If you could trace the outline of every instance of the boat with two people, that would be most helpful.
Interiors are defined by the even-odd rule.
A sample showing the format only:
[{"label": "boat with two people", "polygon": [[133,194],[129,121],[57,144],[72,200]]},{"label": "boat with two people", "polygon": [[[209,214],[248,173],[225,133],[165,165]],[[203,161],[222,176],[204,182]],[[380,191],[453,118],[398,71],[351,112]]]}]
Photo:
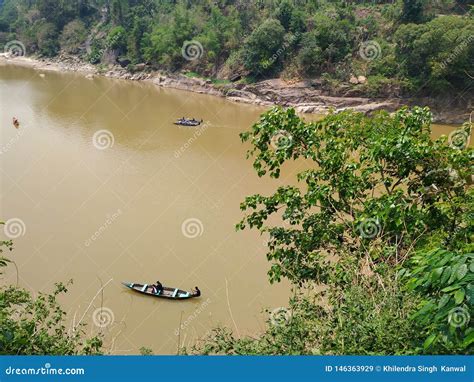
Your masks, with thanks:
[{"label": "boat with two people", "polygon": [[185,291],[177,288],[163,286],[158,280],[155,284],[143,284],[137,283],[121,282],[124,286],[136,292],[150,296],[154,297],[171,299],[176,300],[183,300],[198,297],[202,294],[197,286],[190,292]]},{"label": "boat with two people", "polygon": [[193,118],[191,119],[183,117],[174,122],[175,125],[188,126],[193,127],[198,126],[203,122],[202,118],[200,121]]}]

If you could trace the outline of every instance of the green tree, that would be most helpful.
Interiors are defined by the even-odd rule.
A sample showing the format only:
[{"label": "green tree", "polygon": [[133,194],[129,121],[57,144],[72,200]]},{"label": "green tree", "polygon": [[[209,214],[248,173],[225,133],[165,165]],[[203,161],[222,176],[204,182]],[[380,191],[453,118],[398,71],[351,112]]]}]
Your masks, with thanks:
[{"label": "green tree", "polygon": [[353,33],[354,29],[348,20],[336,19],[327,16],[323,14],[317,14],[314,19],[316,27],[312,30],[303,34],[301,45],[301,49],[298,55],[298,60],[302,72],[308,74],[320,74],[325,71],[329,72],[334,70],[334,64],[344,59],[345,56],[350,53]]},{"label": "green tree", "polygon": [[81,46],[85,41],[87,36],[87,32],[84,23],[78,20],[74,20],[67,24],[64,28],[61,34],[60,39],[60,45],[61,49],[69,53],[75,54],[79,52]]},{"label": "green tree", "polygon": [[425,20],[425,16],[424,12],[426,4],[426,0],[403,0],[402,10],[400,20],[404,23],[420,23]]},{"label": "green tree", "polygon": [[[297,283],[307,280],[326,282],[329,275],[325,272],[328,255],[344,258],[356,258],[369,255],[373,263],[399,265],[410,253],[417,238],[430,232],[442,232],[447,239],[460,223],[456,218],[468,207],[453,200],[466,200],[469,187],[467,181],[472,163],[472,149],[461,150],[446,144],[446,138],[432,141],[430,135],[431,115],[427,109],[400,110],[392,118],[385,112],[371,118],[348,112],[332,115],[319,122],[307,123],[301,120],[292,109],[286,110],[276,108],[262,116],[260,121],[248,132],[242,134],[242,139],[251,143],[253,148],[248,155],[255,155],[254,168],[261,177],[268,172],[273,177],[278,177],[284,161],[302,159],[313,165],[297,175],[301,185],[280,187],[272,196],[253,195],[246,198],[240,207],[249,213],[237,228],[254,227],[270,235],[268,258],[272,263],[269,275],[272,282],[286,277]],[[426,194],[435,174],[447,170],[456,173],[456,181],[440,183],[436,195]],[[268,225],[267,218],[277,213],[288,227]],[[469,134],[467,129],[461,136]]]},{"label": "green tree", "polygon": [[193,36],[194,22],[191,12],[185,8],[182,4],[178,4],[174,9],[171,20],[167,23],[162,25],[157,25],[151,33],[146,37],[149,42],[149,46],[144,49],[145,53],[145,59],[163,66],[167,68],[175,69],[182,65],[185,60],[182,56],[181,49],[186,40],[192,40]]},{"label": "green tree", "polygon": [[283,0],[279,5],[276,11],[275,15],[276,19],[280,21],[281,25],[288,31],[290,27],[293,17],[294,6],[287,0]]},{"label": "green tree", "polygon": [[298,54],[298,63],[300,67],[301,72],[305,74],[314,75],[321,74],[323,65],[325,61],[324,58],[322,49],[318,45],[317,39],[315,37],[312,33],[308,33],[304,35],[301,43],[302,47]]},{"label": "green tree", "polygon": [[468,123],[454,134],[448,143],[445,136],[433,141],[430,134],[431,115],[426,108],[401,109],[392,116],[384,112],[372,117],[350,112],[331,115],[318,122],[306,123],[291,109],[275,108],[263,115],[251,130],[240,136],[252,144],[249,155],[254,157],[254,167],[259,176],[279,177],[286,161],[296,160],[308,167],[296,176],[302,184],[281,187],[271,196],[254,195],[247,197],[240,207],[249,212],[236,228],[255,227],[269,237],[267,258],[273,263],[268,274],[272,283],[285,277],[292,281],[295,294],[283,316],[271,311],[267,330],[258,338],[235,338],[229,330],[218,327],[196,352],[211,354],[471,354],[474,338],[472,327],[468,326],[473,304],[472,285],[474,274],[472,250],[474,246],[474,191],[470,185],[474,150],[466,147],[472,126]]},{"label": "green tree", "polygon": [[267,74],[277,67],[281,59],[281,55],[278,55],[278,51],[283,48],[285,30],[278,20],[269,19],[262,24],[251,34],[246,42],[245,42],[243,50],[244,64],[247,70],[251,71],[254,76],[259,76]]},{"label": "green tree", "polygon": [[420,25],[410,24],[404,25],[399,28],[394,37],[396,44],[396,56],[401,65],[402,73],[413,80],[418,87],[422,86],[430,91],[445,91],[453,87],[460,89],[474,82],[467,74],[472,70],[472,59],[474,52],[473,36],[474,32],[474,23],[472,19],[453,16],[445,16]]},{"label": "green tree", "polygon": [[58,33],[56,27],[51,23],[45,23],[38,26],[37,37],[37,41],[40,54],[49,57],[55,56],[59,50]]},{"label": "green tree", "polygon": [[122,52],[126,49],[126,30],[121,26],[117,26],[112,29],[109,33],[106,40],[106,45],[108,48]]}]

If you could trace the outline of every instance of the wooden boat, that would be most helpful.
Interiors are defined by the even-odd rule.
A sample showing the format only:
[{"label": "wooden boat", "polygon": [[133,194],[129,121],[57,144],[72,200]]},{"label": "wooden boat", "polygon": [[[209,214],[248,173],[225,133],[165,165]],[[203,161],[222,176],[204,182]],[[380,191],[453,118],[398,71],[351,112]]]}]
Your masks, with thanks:
[{"label": "wooden boat", "polygon": [[203,120],[199,121],[194,119],[190,120],[191,119],[183,118],[185,119],[180,119],[173,123],[176,125],[187,126],[193,127],[198,126],[203,122]]},{"label": "wooden boat", "polygon": [[183,300],[193,298],[198,296],[192,294],[192,293],[181,290],[177,288],[167,287],[163,287],[163,290],[158,294],[154,293],[153,290],[152,284],[144,284],[134,283],[122,282],[123,285],[130,289],[142,294],[160,298],[164,298],[176,300]]}]

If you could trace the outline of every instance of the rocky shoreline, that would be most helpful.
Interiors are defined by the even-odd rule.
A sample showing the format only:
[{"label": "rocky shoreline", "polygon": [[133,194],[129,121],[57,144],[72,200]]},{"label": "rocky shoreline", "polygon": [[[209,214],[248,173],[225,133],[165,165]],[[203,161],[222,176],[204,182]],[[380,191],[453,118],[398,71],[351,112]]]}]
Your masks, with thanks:
[{"label": "rocky shoreline", "polygon": [[87,77],[100,76],[137,81],[148,81],[158,86],[172,88],[223,97],[231,101],[264,106],[280,105],[287,107],[294,107],[299,113],[327,114],[330,110],[341,111],[349,109],[367,114],[382,109],[391,112],[405,105],[412,105],[416,104],[430,106],[433,112],[434,122],[449,124],[459,124],[468,120],[471,107],[461,108],[444,107],[430,99],[410,99],[392,98],[378,99],[359,97],[339,97],[325,95],[317,81],[307,82],[287,83],[280,79],[265,80],[254,84],[229,83],[217,85],[208,80],[197,78],[192,78],[181,73],[173,74],[150,70],[144,64],[138,65],[133,73],[118,65],[110,65],[105,68],[92,65],[81,60],[77,56],[63,55],[50,59],[31,57],[11,57],[5,54],[0,54],[0,64],[8,64],[32,67],[38,70],[59,71],[67,71],[81,73]]}]

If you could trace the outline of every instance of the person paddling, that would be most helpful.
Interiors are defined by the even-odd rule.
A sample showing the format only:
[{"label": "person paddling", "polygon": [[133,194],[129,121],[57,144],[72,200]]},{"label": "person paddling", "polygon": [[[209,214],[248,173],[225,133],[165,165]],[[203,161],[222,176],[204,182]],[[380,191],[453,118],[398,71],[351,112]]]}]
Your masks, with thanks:
[{"label": "person paddling", "polygon": [[201,295],[201,292],[197,286],[196,286],[192,292],[193,296],[198,297]]},{"label": "person paddling", "polygon": [[153,285],[153,292],[154,294],[158,294],[162,292],[163,288],[163,287],[160,281],[157,281],[155,285]]}]

